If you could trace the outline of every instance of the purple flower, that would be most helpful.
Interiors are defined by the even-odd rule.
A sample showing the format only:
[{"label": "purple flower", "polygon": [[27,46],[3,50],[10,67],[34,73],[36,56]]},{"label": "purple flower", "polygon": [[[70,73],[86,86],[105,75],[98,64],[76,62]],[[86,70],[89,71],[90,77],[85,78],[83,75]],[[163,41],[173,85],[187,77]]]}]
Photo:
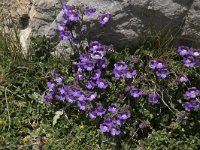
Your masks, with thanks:
[{"label": "purple flower", "polygon": [[99,59],[98,61],[97,59],[96,65],[97,67],[102,68],[106,68],[106,67],[108,63],[106,59]]},{"label": "purple flower", "polygon": [[124,70],[119,70],[115,69],[114,68],[113,73],[115,76],[115,78],[119,78],[124,77]]},{"label": "purple flower", "polygon": [[91,41],[89,45],[89,49],[92,51],[96,51],[97,49],[101,48],[102,45],[100,45],[102,44],[97,41]]},{"label": "purple flower", "polygon": [[55,84],[51,82],[47,82],[47,86],[49,91],[53,91],[53,90],[55,86]]},{"label": "purple flower", "polygon": [[114,135],[119,135],[121,132],[119,128],[117,127],[112,126],[110,129],[110,131],[111,135],[116,136]]},{"label": "purple flower", "polygon": [[110,117],[108,118],[103,122],[106,124],[110,126],[113,124],[113,119],[114,118]]},{"label": "purple flower", "polygon": [[46,94],[45,92],[44,98],[43,96],[44,102],[49,103],[53,98],[53,93],[51,92],[47,92]]},{"label": "purple flower", "polygon": [[136,70],[130,69],[132,68],[127,67],[124,71],[124,76],[125,74],[126,78],[132,78],[135,74],[136,76]]},{"label": "purple flower", "polygon": [[189,57],[183,58],[184,65],[188,67],[192,67],[191,68],[195,66],[195,59],[191,56],[187,56]]},{"label": "purple flower", "polygon": [[84,63],[84,69],[87,69],[85,70],[90,71],[94,69],[95,65],[96,64],[92,61],[90,60]]},{"label": "purple flower", "polygon": [[88,16],[93,16],[95,14],[96,10],[96,8],[90,8],[86,7],[85,10],[85,14]]},{"label": "purple flower", "polygon": [[50,73],[51,76],[55,76],[56,75],[56,71],[55,70],[51,70]]},{"label": "purple flower", "polygon": [[65,100],[65,96],[59,95],[55,95],[55,97],[57,100],[64,101]]},{"label": "purple flower", "polygon": [[63,81],[63,77],[59,75],[57,75],[54,80],[55,82],[60,83]]},{"label": "purple flower", "polygon": [[182,82],[186,82],[189,81],[189,80],[186,74],[184,74],[178,77],[178,81],[182,83]]},{"label": "purple flower", "polygon": [[102,123],[101,125],[100,123],[100,128],[101,132],[109,132],[110,130],[110,126],[104,123]]},{"label": "purple flower", "polygon": [[114,52],[114,50],[113,45],[111,45],[107,47],[107,51],[110,52]]},{"label": "purple flower", "polygon": [[95,111],[97,114],[97,116],[101,116],[105,114],[106,113],[106,109],[101,106],[100,106],[96,108]]},{"label": "purple flower", "polygon": [[63,95],[64,93],[65,95],[66,91],[64,87],[65,86],[61,86],[59,89],[59,94]]},{"label": "purple flower", "polygon": [[151,60],[149,63],[149,67],[153,69],[162,69],[166,68],[166,66],[164,62],[165,61],[159,60]]},{"label": "purple flower", "polygon": [[101,73],[100,69],[98,69],[94,71],[91,77],[93,80],[96,80],[100,78],[101,74]]},{"label": "purple flower", "polygon": [[179,46],[178,49],[178,51],[181,56],[185,56],[190,54],[190,50],[189,47],[185,46]]},{"label": "purple flower", "polygon": [[97,95],[97,92],[89,92],[86,97],[88,101],[94,101],[92,100],[96,99]]},{"label": "purple flower", "polygon": [[64,31],[65,29],[62,24],[58,23],[57,26],[58,30],[60,31]]},{"label": "purple flower", "polygon": [[60,31],[60,36],[59,36],[61,40],[67,41],[71,39],[72,39],[72,35],[71,32],[66,30],[67,31]]},{"label": "purple flower", "polygon": [[190,87],[192,88],[188,88],[185,94],[186,97],[195,98],[199,95],[199,90],[195,87]]},{"label": "purple flower", "polygon": [[155,60],[151,60],[149,63],[149,67],[153,69],[156,69],[157,65],[157,61]]},{"label": "purple flower", "polygon": [[113,123],[120,126],[124,124],[125,122],[125,120],[121,120],[120,118],[116,117],[114,118],[113,119]]},{"label": "purple flower", "polygon": [[94,51],[92,52],[98,52],[103,54],[104,56],[106,54],[106,50],[105,46],[101,46],[101,47],[97,49]]},{"label": "purple flower", "polygon": [[78,101],[77,103],[78,107],[82,110],[86,110],[88,108],[88,104],[87,103],[82,101]]},{"label": "purple flower", "polygon": [[79,80],[84,80],[85,78],[84,73],[83,75],[82,69],[78,68],[78,69],[75,75]]},{"label": "purple flower", "polygon": [[64,14],[69,21],[75,22],[79,21],[80,17],[79,16],[78,11],[75,6],[64,5],[63,8],[63,10]]},{"label": "purple flower", "polygon": [[149,95],[148,102],[149,100],[149,104],[154,104],[158,103],[158,99],[160,98],[159,94],[155,93],[150,93]]},{"label": "purple flower", "polygon": [[122,112],[119,112],[117,116],[119,119],[124,120],[125,120],[131,117],[131,116],[130,112],[124,112],[126,111]]},{"label": "purple flower", "polygon": [[72,88],[70,91],[70,95],[71,94],[75,97],[79,97],[82,93],[80,89],[76,88]]},{"label": "purple flower", "polygon": [[84,63],[80,62],[73,62],[73,66],[74,64],[78,69],[78,71],[82,72],[84,69],[84,65],[85,61]]},{"label": "purple flower", "polygon": [[96,83],[98,87],[102,89],[106,89],[108,86],[107,80],[99,78],[100,79],[97,79]]},{"label": "purple flower", "polygon": [[75,7],[73,6],[68,5],[64,4],[63,7],[63,12],[66,14],[70,13],[74,8],[75,10]]},{"label": "purple flower", "polygon": [[104,12],[101,16],[100,14],[99,21],[102,25],[103,25],[107,24],[110,19],[110,14],[108,12]]},{"label": "purple flower", "polygon": [[168,69],[160,69],[156,72],[157,76],[158,76],[162,78],[166,78],[169,74],[169,73]]},{"label": "purple flower", "polygon": [[75,11],[68,14],[68,16],[70,21],[76,21],[74,22],[79,21],[80,18],[79,17],[78,13]]},{"label": "purple flower", "polygon": [[81,92],[79,96],[76,97],[78,97],[78,101],[84,102],[83,101],[87,100],[86,96],[84,92]]},{"label": "purple flower", "polygon": [[72,95],[66,95],[66,98],[67,102],[72,103],[76,101],[76,98]]},{"label": "purple flower", "polygon": [[191,55],[195,57],[199,57],[200,55],[200,49],[194,49],[191,51]]},{"label": "purple flower", "polygon": [[90,79],[87,83],[86,87],[88,88],[86,89],[95,89],[93,88],[97,85],[91,80]]},{"label": "purple flower", "polygon": [[135,98],[140,97],[142,94],[142,90],[138,88],[135,87],[131,89],[130,92],[131,96]]},{"label": "purple flower", "polygon": [[156,69],[162,69],[166,68],[166,66],[164,62],[165,61],[159,60],[157,60],[156,63]]},{"label": "purple flower", "polygon": [[96,111],[92,110],[89,110],[88,112],[89,118],[94,119],[98,116],[97,115]]},{"label": "purple flower", "polygon": [[192,99],[190,101],[185,103],[185,109],[186,111],[190,111],[196,109],[198,109],[200,106],[200,102],[198,100]]},{"label": "purple flower", "polygon": [[115,68],[114,69],[119,71],[124,70],[128,67],[127,66],[125,63],[126,62],[120,61],[115,64],[114,65]]},{"label": "purple flower", "polygon": [[83,64],[84,63],[90,60],[90,56],[91,55],[82,53],[81,55],[80,53],[80,60]]},{"label": "purple flower", "polygon": [[119,108],[114,104],[111,104],[108,109],[109,112],[113,113],[117,112]]},{"label": "purple flower", "polygon": [[[61,19],[62,23],[67,27],[73,23],[73,22],[69,20],[68,16],[65,14],[64,13]],[[65,29],[67,29],[66,27]]]},{"label": "purple flower", "polygon": [[91,54],[91,58],[96,60],[97,59],[102,59],[104,55],[105,54],[101,51],[97,51],[99,52],[95,51]]}]

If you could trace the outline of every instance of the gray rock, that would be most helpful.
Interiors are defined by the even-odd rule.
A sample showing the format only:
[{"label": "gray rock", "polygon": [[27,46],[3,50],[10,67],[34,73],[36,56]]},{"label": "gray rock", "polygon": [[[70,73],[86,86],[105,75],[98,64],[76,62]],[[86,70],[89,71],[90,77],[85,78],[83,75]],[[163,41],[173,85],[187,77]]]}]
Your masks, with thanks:
[{"label": "gray rock", "polygon": [[[68,5],[79,5],[82,3],[87,5],[91,7],[97,7],[97,12],[95,16],[90,18],[86,17],[86,22],[91,25],[91,29],[89,39],[97,40],[101,40],[105,44],[112,44],[117,47],[122,47],[127,46],[127,44],[135,45],[148,30],[159,32],[172,31],[178,35],[186,37],[195,37],[198,41],[200,38],[200,0],[103,0],[68,0]],[[30,19],[28,30],[30,37],[23,30],[21,35],[26,34],[27,40],[32,36],[41,35],[45,35],[49,38],[53,40],[58,39],[57,28],[57,22],[60,21],[62,15],[61,8],[60,0],[35,0],[33,4],[29,13]],[[106,11],[110,12],[111,16],[110,22],[105,26],[100,25],[98,21],[98,16],[102,11]],[[22,42],[27,42],[24,38]],[[60,45],[56,47],[60,50]],[[25,50],[28,47],[24,47]]]},{"label": "gray rock", "polygon": [[[51,32],[53,29],[51,25],[55,20],[57,16],[61,10],[62,4],[65,1],[63,0],[33,0],[30,11],[29,12],[29,26],[25,29],[21,30],[20,37],[20,42],[22,43],[22,47],[24,51],[27,51],[30,41],[30,38],[33,37],[40,35],[46,35],[46,33]],[[56,34],[53,36],[56,37]]]},{"label": "gray rock", "polygon": [[182,35],[188,37],[192,40],[196,41],[198,47],[199,45],[200,47],[200,41],[199,43],[200,37],[200,1],[198,0],[194,0],[194,1],[191,6],[188,12],[187,16],[183,30]]}]

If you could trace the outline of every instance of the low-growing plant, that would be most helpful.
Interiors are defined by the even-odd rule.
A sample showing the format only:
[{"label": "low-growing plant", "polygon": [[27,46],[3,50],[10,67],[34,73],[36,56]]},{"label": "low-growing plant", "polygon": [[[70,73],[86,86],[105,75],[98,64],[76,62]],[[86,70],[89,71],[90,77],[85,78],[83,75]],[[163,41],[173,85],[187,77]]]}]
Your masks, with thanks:
[{"label": "low-growing plant", "polygon": [[[52,105],[58,102],[64,107],[56,113],[53,123],[55,125],[60,117],[66,112],[67,116],[75,114],[81,119],[84,126],[96,127],[99,132],[99,147],[113,145],[117,149],[134,149],[138,147],[146,149],[176,149],[179,145],[170,145],[176,142],[176,138],[184,139],[188,136],[200,136],[198,127],[200,115],[199,106],[200,108],[199,96],[200,66],[200,50],[187,47],[188,46],[179,46],[177,52],[176,48],[163,50],[161,54],[160,49],[138,49],[134,51],[131,49],[126,49],[122,51],[116,51],[112,45],[106,46],[97,40],[89,41],[85,35],[89,32],[89,28],[83,20],[84,16],[93,16],[97,9],[82,5],[80,6],[71,6],[64,4],[62,21],[58,25],[60,39],[70,43],[73,52],[71,59],[71,64],[68,72],[69,77],[63,76],[57,68],[51,70],[48,75],[47,89],[44,95],[44,102]],[[104,28],[108,25],[111,15],[107,12],[102,12],[99,17],[99,22]],[[196,138],[194,144],[190,146],[197,150],[200,145],[199,141]],[[151,140],[158,141],[155,145],[151,144]],[[189,148],[186,144],[182,148]],[[147,143],[140,142],[144,139]],[[173,137],[172,141],[167,139]],[[149,139],[151,134],[153,138]],[[161,133],[155,132],[160,130]]]}]

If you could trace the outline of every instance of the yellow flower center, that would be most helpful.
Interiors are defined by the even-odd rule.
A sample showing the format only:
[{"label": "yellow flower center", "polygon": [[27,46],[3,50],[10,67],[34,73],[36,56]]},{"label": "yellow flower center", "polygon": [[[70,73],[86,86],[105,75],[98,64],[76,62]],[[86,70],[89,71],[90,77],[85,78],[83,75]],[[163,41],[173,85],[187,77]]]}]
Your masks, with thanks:
[{"label": "yellow flower center", "polygon": [[104,16],[103,21],[107,21],[107,17],[105,17]]},{"label": "yellow flower center", "polygon": [[99,85],[104,86],[104,83],[102,82],[99,83],[101,84]]},{"label": "yellow flower center", "polygon": [[156,64],[160,67],[162,66],[162,63],[160,63]]},{"label": "yellow flower center", "polygon": [[189,59],[187,59],[187,63],[191,63],[191,60]]},{"label": "yellow flower center", "polygon": [[125,118],[126,116],[126,114],[123,114],[122,117]]},{"label": "yellow flower center", "polygon": [[186,78],[182,77],[181,76],[180,80],[184,80]]},{"label": "yellow flower center", "polygon": [[192,94],[193,94],[196,92],[194,91],[189,92]]},{"label": "yellow flower center", "polygon": [[93,48],[96,49],[98,48],[97,45],[94,45]]},{"label": "yellow flower center", "polygon": [[188,51],[186,49],[182,49],[182,53],[183,51],[184,53]]},{"label": "yellow flower center", "polygon": [[199,52],[194,52],[194,56],[199,56],[200,55]]},{"label": "yellow flower center", "polygon": [[89,97],[92,99],[96,98],[95,97],[95,95],[93,94]]}]

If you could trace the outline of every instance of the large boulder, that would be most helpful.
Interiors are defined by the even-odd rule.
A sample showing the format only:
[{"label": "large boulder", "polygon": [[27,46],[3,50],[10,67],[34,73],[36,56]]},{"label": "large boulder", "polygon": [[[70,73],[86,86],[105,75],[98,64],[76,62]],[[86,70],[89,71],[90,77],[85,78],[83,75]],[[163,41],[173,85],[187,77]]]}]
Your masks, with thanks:
[{"label": "large boulder", "polygon": [[[31,8],[28,14],[29,18],[29,22],[27,27],[21,30],[20,35],[20,41],[23,49],[26,51],[29,45],[31,37],[35,37],[39,35],[44,35],[52,30],[54,30],[50,25],[54,22],[57,16],[61,10],[64,0],[33,0],[31,6]],[[53,35],[56,36],[57,34]],[[55,26],[54,28],[56,28]],[[52,29],[49,29],[50,28]]]},{"label": "large boulder", "polygon": [[193,2],[190,6],[188,10],[188,11],[185,21],[183,29],[182,35],[190,38],[191,40],[196,42],[199,47],[200,45],[200,1],[198,0],[193,0]]},{"label": "large boulder", "polygon": [[[164,33],[170,31],[181,37],[179,39],[183,39],[194,38],[199,44],[200,36],[200,0],[83,0],[68,0],[67,5],[79,5],[82,3],[88,5],[88,6],[97,8],[97,12],[95,16],[89,18],[85,18],[87,22],[91,24],[90,39],[97,39],[101,40],[104,44],[113,44],[114,46],[121,47],[125,46],[129,44],[135,45],[147,31],[155,31]],[[54,40],[58,38],[57,28],[56,24],[60,21],[62,14],[61,7],[64,0],[32,0],[30,5],[30,9],[27,14],[29,18],[29,24],[22,29],[20,35],[20,40],[22,44],[22,48],[26,50],[29,44],[30,37],[41,35],[45,35],[46,37]],[[111,15],[111,19],[109,23],[105,26],[100,25],[98,21],[98,15],[103,11],[108,11]],[[63,43],[59,43],[57,48],[59,49]]]}]

